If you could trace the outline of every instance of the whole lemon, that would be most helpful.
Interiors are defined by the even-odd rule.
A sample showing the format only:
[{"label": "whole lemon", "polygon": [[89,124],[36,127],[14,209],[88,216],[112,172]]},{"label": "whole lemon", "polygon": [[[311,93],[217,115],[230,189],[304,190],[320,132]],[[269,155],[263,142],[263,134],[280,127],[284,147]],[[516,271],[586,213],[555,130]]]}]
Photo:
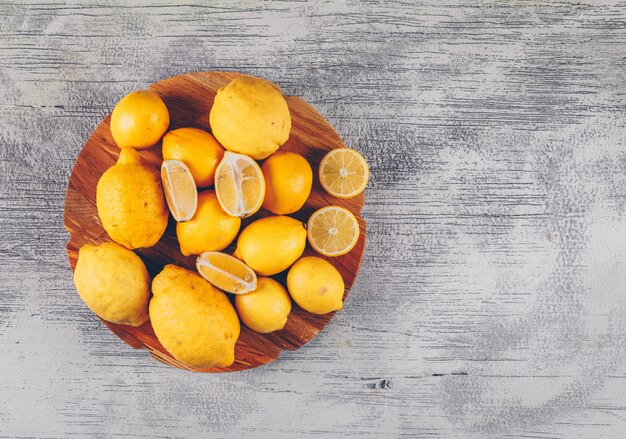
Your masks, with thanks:
[{"label": "whole lemon", "polygon": [[96,202],[98,214],[105,230],[114,241],[130,249],[145,247],[150,247],[156,244],[163,234],[167,225],[169,211],[165,201],[158,170],[143,164],[138,154],[133,148],[122,148],[116,164],[104,172],[98,182],[96,192]]},{"label": "whole lemon", "polygon": [[213,366],[228,367],[234,362],[234,347],[240,333],[240,323],[234,308],[224,293],[214,287],[197,273],[172,265],[166,265],[162,271],[153,279],[152,288],[153,297],[149,305],[149,314],[153,329],[159,341],[177,360],[191,367],[209,367]]},{"label": "whole lemon", "polygon": [[241,225],[241,219],[226,214],[219,203],[214,191],[209,190],[201,192],[198,196],[198,201],[196,213],[191,220],[177,223],[176,230],[182,254],[186,256],[194,254],[200,254],[207,251],[220,251],[227,247],[236,237]]},{"label": "whole lemon", "polygon": [[333,265],[321,258],[317,257],[303,257],[294,264],[289,271],[287,277],[287,286],[290,294],[294,301],[301,307],[307,311],[316,314],[324,314],[342,309],[343,305],[342,300],[344,292],[344,283],[341,275]]},{"label": "whole lemon", "polygon": [[288,106],[280,90],[265,80],[250,76],[243,76],[233,80],[227,85],[219,89],[210,112],[209,119],[212,132],[219,142],[228,150],[247,155],[257,160],[265,159],[287,141],[291,127],[291,119]]},{"label": "whole lemon", "polygon": [[133,91],[124,97],[115,107],[111,115],[110,126],[112,137],[120,148],[130,147],[137,149],[145,149],[154,146],[161,138],[168,128],[170,120],[168,109],[157,93],[147,90]]},{"label": "whole lemon", "polygon": [[238,238],[236,256],[243,260],[247,265],[260,275],[271,276],[287,269],[302,255],[306,244],[306,230],[301,222],[287,216],[271,216],[254,221],[243,230]]},{"label": "whole lemon", "polygon": [[250,329],[260,333],[268,333],[283,329],[287,321],[288,316],[291,310],[291,300],[285,288],[279,282],[267,277],[259,277],[257,281],[257,288],[255,291],[235,296],[235,305],[240,318]]},{"label": "whole lemon", "polygon": [[312,185],[312,171],[311,167],[306,159],[300,155],[292,152],[284,152],[280,151],[275,153],[265,160],[262,167],[262,171],[265,179],[266,187],[265,199],[262,207],[276,214],[288,214],[298,211],[305,203],[309,196]]},{"label": "whole lemon", "polygon": [[224,149],[210,133],[196,128],[180,128],[166,133],[162,142],[162,152],[164,160],[176,159],[182,161],[189,169],[197,186],[202,187],[212,186],[214,179],[215,171],[224,154]]},{"label": "whole lemon", "polygon": [[84,244],[79,251],[78,261],[74,273],[74,282],[79,295],[91,311],[103,319],[111,322],[135,326],[141,326],[148,318],[148,303],[150,296],[150,277],[142,260],[133,252],[116,243],[105,243],[100,245]]}]

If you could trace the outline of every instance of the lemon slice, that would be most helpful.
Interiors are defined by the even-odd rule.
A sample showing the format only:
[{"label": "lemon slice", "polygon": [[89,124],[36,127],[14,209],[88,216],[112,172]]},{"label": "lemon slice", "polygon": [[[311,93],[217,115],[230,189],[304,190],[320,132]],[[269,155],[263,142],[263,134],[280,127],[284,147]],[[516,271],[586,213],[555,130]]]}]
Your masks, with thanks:
[{"label": "lemon slice", "polygon": [[175,221],[182,222],[190,220],[194,215],[197,208],[198,194],[194,179],[188,167],[182,162],[178,160],[166,160],[162,162],[161,171],[161,178],[167,203]]},{"label": "lemon slice", "polygon": [[355,216],[348,210],[342,207],[334,206],[328,206],[315,211],[309,219],[307,227],[308,240],[315,251],[325,256],[340,256],[349,252],[356,244],[360,234],[359,225]]},{"label": "lemon slice", "polygon": [[368,183],[369,175],[369,169],[366,161],[361,154],[352,149],[346,148],[339,148],[332,150],[324,156],[319,166],[319,176],[320,182],[324,189],[330,194],[339,198],[350,198],[362,193]]},{"label": "lemon slice", "polygon": [[248,156],[227,151],[216,170],[215,179],[215,189],[218,200],[224,211],[230,215],[243,218],[250,216],[259,210],[265,197],[265,181],[261,169],[255,160]]},{"label": "lemon slice", "polygon": [[200,275],[216,287],[224,291],[235,294],[244,294],[256,290],[257,286],[257,278],[255,272],[244,263],[235,257],[219,252],[204,252],[197,258],[196,265],[197,269]]}]

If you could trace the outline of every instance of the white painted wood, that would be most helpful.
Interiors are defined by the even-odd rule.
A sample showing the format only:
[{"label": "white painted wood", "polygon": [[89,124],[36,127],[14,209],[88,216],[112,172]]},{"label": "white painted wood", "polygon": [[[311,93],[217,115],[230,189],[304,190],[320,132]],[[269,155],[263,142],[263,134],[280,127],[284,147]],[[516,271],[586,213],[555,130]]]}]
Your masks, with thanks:
[{"label": "white painted wood", "polygon": [[[626,300],[626,113],[626,3],[600,0],[572,1],[268,2],[80,2],[0,0],[0,437],[221,437],[298,438],[302,437],[449,438],[623,438],[626,434]],[[348,144],[362,151],[371,164],[372,178],[367,194],[368,243],[361,274],[343,310],[312,343],[263,368],[227,375],[200,375],[172,369],[123,344],[90,313],[75,293],[64,248],[67,237],[62,225],[65,189],[76,155],[92,130],[126,92],[182,72],[217,69],[242,71],[275,80],[287,94],[301,95],[330,120]]]}]

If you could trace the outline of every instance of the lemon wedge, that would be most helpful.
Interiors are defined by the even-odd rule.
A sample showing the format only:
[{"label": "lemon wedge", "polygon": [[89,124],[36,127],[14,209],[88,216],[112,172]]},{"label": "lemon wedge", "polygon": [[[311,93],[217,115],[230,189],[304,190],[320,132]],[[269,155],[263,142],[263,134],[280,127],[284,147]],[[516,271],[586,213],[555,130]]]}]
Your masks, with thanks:
[{"label": "lemon wedge", "polygon": [[178,160],[166,160],[162,162],[161,171],[161,178],[167,203],[170,211],[176,221],[182,222],[192,219],[197,209],[198,195],[196,184],[190,171],[184,163]]},{"label": "lemon wedge", "polygon": [[336,206],[328,206],[315,211],[309,219],[307,226],[307,231],[308,241],[315,251],[323,255],[332,257],[344,255],[354,248],[358,240],[360,232],[359,225],[355,216],[348,210],[342,207]]},{"label": "lemon wedge", "polygon": [[196,265],[197,269],[200,275],[216,287],[229,293],[238,294],[244,294],[256,290],[257,286],[257,277],[254,271],[243,262],[236,258],[227,254],[219,252],[204,252],[197,258]]},{"label": "lemon wedge", "polygon": [[339,198],[350,198],[359,195],[365,188],[368,182],[369,176],[369,169],[366,161],[362,155],[353,149],[345,148],[338,148],[332,150],[324,156],[319,166],[319,177],[321,185],[329,194]]},{"label": "lemon wedge", "polygon": [[227,151],[216,170],[215,179],[215,189],[219,203],[228,215],[244,218],[252,215],[260,209],[265,196],[265,181],[261,169],[255,160],[248,156]]}]

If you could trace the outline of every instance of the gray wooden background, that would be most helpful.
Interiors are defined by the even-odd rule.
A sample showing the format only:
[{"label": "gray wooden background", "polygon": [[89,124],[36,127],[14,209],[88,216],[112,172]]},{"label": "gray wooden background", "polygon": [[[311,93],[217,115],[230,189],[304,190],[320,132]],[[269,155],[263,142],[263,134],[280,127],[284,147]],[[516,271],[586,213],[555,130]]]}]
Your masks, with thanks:
[{"label": "gray wooden background", "polygon": [[[397,438],[625,438],[626,429],[626,3],[610,1],[348,1],[309,2],[173,1],[34,1],[0,0],[0,437],[94,437]],[[89,312],[76,295],[64,247],[67,239],[62,220],[66,185],[77,154],[90,133],[124,94],[163,78],[195,70],[235,70],[266,77],[281,85],[285,93],[303,96],[332,122],[347,144],[365,153],[373,173],[367,193],[368,244],[361,273],[344,309],[314,342],[266,367],[228,375],[200,375],[172,369],[121,343]]]}]

